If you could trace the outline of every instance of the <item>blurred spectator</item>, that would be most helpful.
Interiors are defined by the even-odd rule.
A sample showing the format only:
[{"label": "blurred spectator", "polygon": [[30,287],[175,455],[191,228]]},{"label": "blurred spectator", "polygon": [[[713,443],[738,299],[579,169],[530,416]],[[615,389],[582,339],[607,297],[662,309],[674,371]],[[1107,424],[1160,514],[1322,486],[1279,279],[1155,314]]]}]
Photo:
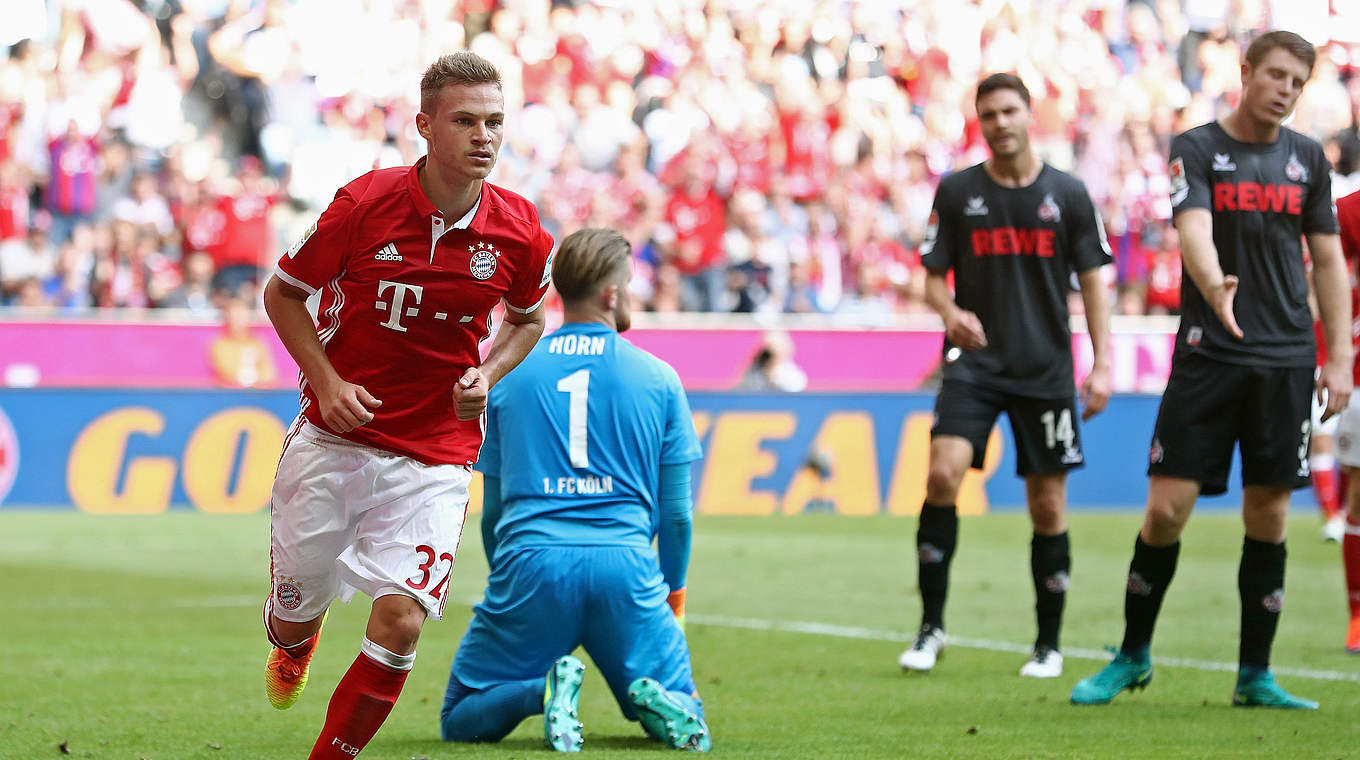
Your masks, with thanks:
[{"label": "blurred spectator", "polygon": [[726,196],[730,191],[730,176],[714,162],[716,156],[709,143],[703,142],[676,158],[678,165],[672,173],[675,177],[665,209],[664,218],[669,231],[658,243],[661,259],[673,265],[681,277],[681,308],[686,311],[727,311],[727,264],[722,242],[727,222]]},{"label": "blurred spectator", "polygon": [[790,335],[781,331],[771,331],[764,334],[761,344],[738,383],[738,390],[796,392],[804,390],[807,386],[807,374],[793,361],[794,345]]},{"label": "blurred spectator", "polygon": [[251,332],[251,308],[249,302],[242,298],[228,298],[222,310],[223,318],[223,331],[210,343],[209,358],[218,382],[223,386],[240,388],[269,387],[275,379],[275,367],[269,350],[265,343]]},{"label": "blurred spectator", "polygon": [[0,242],[22,238],[29,226],[30,218],[30,208],[26,182],[22,175],[23,171],[14,161],[0,161]]},{"label": "blurred spectator", "polygon": [[[408,85],[434,55],[463,46],[490,56],[503,70],[508,136],[493,179],[534,200],[557,238],[586,224],[617,227],[634,246],[640,307],[654,311],[852,312],[875,317],[919,308],[913,268],[939,178],[986,155],[972,106],[974,85],[987,72],[1014,71],[1043,96],[1035,111],[1034,141],[1046,161],[1082,176],[1106,222],[1116,257],[1120,311],[1172,310],[1164,281],[1174,268],[1165,155],[1171,135],[1223,113],[1238,97],[1241,45],[1267,24],[1303,10],[1257,0],[1082,0],[994,3],[984,0],[778,3],[762,0],[596,2],[532,0],[333,2],[329,0],[103,0],[46,4],[46,13],[12,18],[0,57],[0,240],[27,240],[31,224],[47,230],[45,274],[36,293],[12,283],[5,299],[41,300],[66,308],[170,305],[196,251],[210,255],[217,289],[250,294],[281,250],[317,217],[336,187],[373,168],[412,163],[424,150],[412,124],[419,95]],[[1323,48],[1314,79],[1290,126],[1322,141],[1334,164],[1337,195],[1360,185],[1360,40],[1346,38],[1349,3],[1332,2],[1333,19],[1312,11],[1302,32]],[[156,242],[118,228],[119,219],[155,230]],[[89,225],[86,240],[68,250],[65,243],[79,224]],[[199,305],[210,296],[185,282]]]},{"label": "blurred spectator", "polygon": [[1150,314],[1179,314],[1181,293],[1182,269],[1178,238],[1176,231],[1173,227],[1162,238],[1159,245],[1148,253],[1146,299],[1146,312]]},{"label": "blurred spectator", "polygon": [[53,272],[56,255],[48,241],[46,230],[32,226],[25,237],[0,242],[0,303],[12,304],[23,289],[31,282],[39,283],[49,277]]},{"label": "blurred spectator", "polygon": [[114,219],[127,222],[140,230],[162,237],[168,236],[172,231],[174,224],[169,207],[164,198],[157,191],[155,178],[147,173],[139,173],[132,178],[128,195],[120,198],[113,204],[112,215]]},{"label": "blurred spectator", "polygon": [[232,294],[254,293],[277,255],[275,235],[269,216],[277,197],[276,183],[263,173],[260,160],[253,156],[245,156],[240,160],[239,180],[233,192],[221,196],[216,200],[222,226],[219,240],[207,248],[215,263],[214,287]]},{"label": "blurred spectator", "polygon": [[212,286],[214,267],[211,256],[202,250],[186,254],[182,263],[183,279],[179,286],[169,292],[161,303],[164,307],[185,309],[194,314],[201,316],[209,314],[216,310],[217,293]]},{"label": "blurred spectator", "polygon": [[51,239],[59,244],[69,239],[72,227],[79,222],[90,220],[96,208],[98,143],[94,138],[81,133],[78,123],[74,119],[69,121],[63,134],[50,142],[48,151],[50,172],[46,188],[46,207],[52,215]]}]

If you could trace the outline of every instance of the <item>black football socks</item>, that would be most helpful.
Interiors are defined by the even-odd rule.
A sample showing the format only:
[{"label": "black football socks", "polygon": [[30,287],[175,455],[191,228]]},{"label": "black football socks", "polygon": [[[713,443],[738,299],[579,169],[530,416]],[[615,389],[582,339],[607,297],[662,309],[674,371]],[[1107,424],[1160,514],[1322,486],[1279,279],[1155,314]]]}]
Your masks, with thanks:
[{"label": "black football socks", "polygon": [[1145,653],[1148,648],[1165,593],[1175,572],[1180,546],[1180,541],[1164,547],[1154,547],[1144,543],[1140,534],[1137,539],[1127,578],[1125,601],[1125,613],[1126,629],[1120,652],[1129,655]]},{"label": "black football socks", "polygon": [[921,511],[916,538],[918,563],[918,580],[923,606],[922,624],[943,629],[943,611],[947,595],[949,571],[958,536],[958,521],[956,505],[937,506],[925,503]]},{"label": "black football socks", "polygon": [[1034,535],[1031,544],[1031,565],[1036,597],[1035,607],[1038,630],[1035,646],[1036,650],[1045,647],[1057,650],[1059,646],[1059,638],[1071,563],[1068,532],[1050,536]]},{"label": "black football socks", "polygon": [[1266,669],[1269,665],[1270,654],[1284,599],[1283,591],[1286,560],[1285,542],[1271,543],[1245,537],[1238,576],[1238,583],[1241,600],[1241,625],[1239,659],[1241,665]]}]

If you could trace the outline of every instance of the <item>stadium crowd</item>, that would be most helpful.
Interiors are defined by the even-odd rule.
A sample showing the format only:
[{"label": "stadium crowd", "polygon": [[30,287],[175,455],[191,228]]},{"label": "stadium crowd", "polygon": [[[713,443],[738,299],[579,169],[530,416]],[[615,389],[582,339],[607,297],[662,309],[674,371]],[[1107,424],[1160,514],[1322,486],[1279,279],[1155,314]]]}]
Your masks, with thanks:
[{"label": "stadium crowd", "polygon": [[1171,136],[1230,109],[1239,89],[1239,44],[1264,27],[1293,28],[1322,46],[1323,54],[1291,126],[1324,142],[1335,166],[1337,195],[1360,184],[1356,106],[1360,101],[1360,19],[1332,12],[1325,0],[890,0],[875,3],[666,0],[591,3],[520,0],[14,0],[0,39],[8,53],[0,62],[0,303],[80,312],[93,307],[179,307],[208,316],[233,295],[254,298],[275,257],[313,221],[338,186],[373,168],[411,163],[424,152],[413,124],[420,70],[441,52],[466,47],[496,62],[504,75],[508,135],[492,180],[537,202],[546,226],[559,240],[582,226],[614,226],[634,244],[637,306],[650,311],[833,312],[873,317],[925,310],[918,247],[939,177],[987,155],[972,109],[974,86],[985,72],[1017,71],[1035,94],[1033,139],[1044,159],[1083,178],[1103,215],[1116,260],[1116,311],[1130,314],[1175,312],[1179,302],[1180,256],[1170,217],[1165,155]]}]

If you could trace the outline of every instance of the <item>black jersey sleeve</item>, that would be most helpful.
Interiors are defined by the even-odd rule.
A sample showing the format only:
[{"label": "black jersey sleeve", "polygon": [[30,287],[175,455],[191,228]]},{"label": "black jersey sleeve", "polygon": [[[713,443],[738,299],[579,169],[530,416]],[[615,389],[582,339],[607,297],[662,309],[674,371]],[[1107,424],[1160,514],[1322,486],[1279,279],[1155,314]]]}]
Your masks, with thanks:
[{"label": "black jersey sleeve", "polygon": [[1170,197],[1174,215],[1191,208],[1211,209],[1211,184],[1205,152],[1187,132],[1175,137],[1171,143],[1169,170]]},{"label": "black jersey sleeve", "polygon": [[1066,206],[1073,211],[1068,217],[1072,270],[1081,273],[1108,264],[1113,261],[1103,222],[1099,213],[1092,202],[1086,185],[1073,177]]},{"label": "black jersey sleeve", "polygon": [[1308,180],[1307,197],[1302,220],[1302,231],[1306,234],[1335,234],[1340,231],[1332,196],[1332,178],[1331,167],[1324,154],[1320,149],[1309,150],[1308,163]]},{"label": "black jersey sleeve", "polygon": [[953,267],[955,254],[955,243],[959,221],[958,209],[951,207],[949,200],[950,194],[948,188],[951,183],[946,179],[938,185],[934,200],[920,249],[921,264],[932,271],[947,271]]}]

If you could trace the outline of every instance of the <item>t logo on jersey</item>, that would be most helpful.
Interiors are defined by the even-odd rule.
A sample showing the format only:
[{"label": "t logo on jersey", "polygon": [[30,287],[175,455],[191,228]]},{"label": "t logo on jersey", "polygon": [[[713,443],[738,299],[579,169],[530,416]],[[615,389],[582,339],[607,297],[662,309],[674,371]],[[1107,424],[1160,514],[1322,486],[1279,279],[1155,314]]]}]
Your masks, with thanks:
[{"label": "t logo on jersey", "polygon": [[[407,328],[401,324],[401,316],[413,317],[417,315],[419,310],[415,306],[405,307],[407,293],[411,293],[415,304],[419,305],[423,292],[423,287],[385,280],[380,280],[378,286],[378,295],[379,299],[375,304],[376,309],[388,312],[388,319],[380,324],[385,327],[400,332],[406,332]],[[383,296],[388,290],[393,290],[392,302],[383,301]]]}]

